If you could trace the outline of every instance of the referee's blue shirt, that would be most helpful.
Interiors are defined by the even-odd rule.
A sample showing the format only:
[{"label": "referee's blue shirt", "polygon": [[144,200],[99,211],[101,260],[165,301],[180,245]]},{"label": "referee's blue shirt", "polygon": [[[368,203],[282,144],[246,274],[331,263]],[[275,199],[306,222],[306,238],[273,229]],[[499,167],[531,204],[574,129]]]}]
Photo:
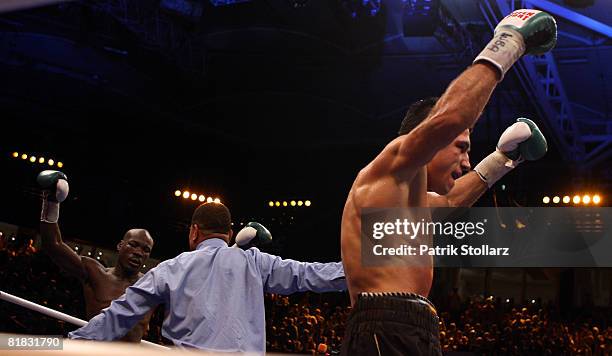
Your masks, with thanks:
[{"label": "referee's blue shirt", "polygon": [[308,263],[285,259],[261,252],[255,247],[247,250],[228,246],[224,239],[212,238],[199,243],[195,251],[183,253],[172,259],[163,262],[149,271],[133,285],[127,288],[125,293],[81,328],[69,333],[69,337],[73,339],[112,340],[122,337],[148,312],[158,304],[165,304],[167,315],[163,323],[162,334],[179,346],[192,347],[209,351],[244,352],[265,353],[265,325],[264,292],[287,294],[303,291],[325,292],[347,290],[342,263]]}]

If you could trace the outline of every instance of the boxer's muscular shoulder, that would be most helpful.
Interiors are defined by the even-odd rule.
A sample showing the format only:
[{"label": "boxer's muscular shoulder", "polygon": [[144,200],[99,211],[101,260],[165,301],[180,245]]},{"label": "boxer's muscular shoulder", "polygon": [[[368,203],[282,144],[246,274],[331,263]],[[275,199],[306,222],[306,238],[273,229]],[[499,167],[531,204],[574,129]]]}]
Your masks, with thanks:
[{"label": "boxer's muscular shoulder", "polygon": [[103,271],[106,269],[101,263],[94,259],[90,257],[85,256],[81,256],[81,260],[84,267],[93,271]]},{"label": "boxer's muscular shoulder", "polygon": [[390,142],[360,173],[366,180],[379,180],[386,177],[392,178],[403,182],[412,180],[420,167],[414,164],[415,160],[409,157],[413,156],[409,154],[410,150],[406,149],[401,149],[402,144],[407,138],[402,136]]},{"label": "boxer's muscular shoulder", "polygon": [[406,190],[405,184],[398,182],[397,178],[391,174],[381,175],[375,174],[371,174],[362,171],[357,179],[350,192],[349,198],[354,206],[377,206],[386,204],[397,199],[398,195],[405,196],[404,190]]},{"label": "boxer's muscular shoulder", "polygon": [[105,274],[107,269],[99,262],[92,258],[85,256],[81,256],[81,262],[83,266],[86,276],[86,281],[84,282],[89,282],[93,279],[99,278],[100,275]]},{"label": "boxer's muscular shoulder", "polygon": [[390,183],[396,185],[406,181],[408,176],[413,179],[420,167],[406,167],[400,172],[393,167],[394,161],[397,155],[394,148],[387,150],[387,148],[376,157],[376,158],[360,171],[353,186],[353,190],[370,190],[370,189],[381,185],[386,186]]}]

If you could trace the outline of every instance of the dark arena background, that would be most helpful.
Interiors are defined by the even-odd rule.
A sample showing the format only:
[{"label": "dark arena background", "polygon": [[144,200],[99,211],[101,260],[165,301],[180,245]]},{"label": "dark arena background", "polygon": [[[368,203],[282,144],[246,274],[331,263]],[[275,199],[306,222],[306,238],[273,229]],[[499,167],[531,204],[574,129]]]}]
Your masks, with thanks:
[{"label": "dark arena background", "polygon": [[[186,251],[191,213],[203,201],[218,199],[230,208],[235,232],[250,220],[260,222],[272,232],[273,242],[261,250],[286,258],[312,262],[340,261],[340,223],[345,200],[357,173],[394,138],[410,102],[440,94],[470,63],[491,38],[495,24],[513,9],[534,8],[549,12],[558,22],[558,44],[548,55],[521,58],[497,88],[471,135],[471,167],[494,150],[500,134],[520,116],[534,119],[548,140],[549,150],[543,159],[523,164],[494,185],[475,205],[480,207],[609,206],[612,201],[612,0],[176,0],[38,1],[0,1],[0,290],[82,319],[86,318],[82,291],[79,282],[58,268],[41,249],[39,226],[41,195],[35,176],[44,169],[59,169],[69,177],[70,195],[62,205],[59,223],[65,241],[80,255],[94,257],[108,267],[116,264],[116,245],[128,228],[141,227],[150,231],[156,243],[143,271]],[[602,268],[436,268],[430,298],[439,309],[441,347],[445,354],[530,355],[612,355],[612,270]],[[266,295],[266,338],[268,352],[319,354],[338,354],[350,306],[348,292],[318,294]],[[77,327],[0,300],[0,333],[65,335]],[[145,340],[168,345],[161,333],[163,310],[155,313]]]}]

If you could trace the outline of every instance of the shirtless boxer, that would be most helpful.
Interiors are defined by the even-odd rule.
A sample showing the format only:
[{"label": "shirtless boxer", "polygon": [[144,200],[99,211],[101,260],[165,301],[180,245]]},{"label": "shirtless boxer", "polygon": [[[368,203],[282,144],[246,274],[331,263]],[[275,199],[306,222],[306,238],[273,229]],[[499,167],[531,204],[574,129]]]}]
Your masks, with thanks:
[{"label": "shirtless boxer", "polygon": [[[39,175],[37,180],[43,190],[43,204],[41,216],[40,230],[43,249],[57,265],[81,281],[85,299],[87,319],[91,319],[103,309],[109,306],[113,300],[125,293],[126,288],[135,283],[143,274],[138,271],[150,255],[154,242],[148,231],[141,229],[132,229],[127,231],[121,241],[117,244],[118,258],[116,267],[106,268],[95,259],[84,256],[80,256],[62,241],[60,230],[57,223],[59,215],[59,204],[66,199],[69,189],[66,175],[58,171],[43,171]],[[148,328],[149,322],[152,312],[148,314],[120,340],[139,343]]]},{"label": "shirtless boxer", "polygon": [[[531,158],[524,152],[531,147],[540,152],[545,143],[538,139],[536,126],[528,120],[513,124],[502,136],[497,150],[476,166],[475,171],[458,180],[469,146],[469,133],[479,117],[495,87],[515,61],[524,54],[543,53],[553,48],[556,42],[556,23],[549,14],[535,10],[517,10],[502,20],[495,30],[494,37],[469,68],[453,81],[438,101],[420,102],[412,106],[403,122],[399,137],[390,142],[376,158],[359,172],[349,193],[343,212],[341,238],[342,258],[346,274],[353,311],[347,323],[342,349],[342,355],[390,355],[441,354],[438,332],[438,319],[433,306],[425,297],[429,294],[433,276],[433,261],[430,256],[416,265],[364,267],[361,260],[361,209],[366,207],[377,208],[401,208],[449,205],[451,198],[469,206],[489,187],[522,160]],[[519,145],[529,142],[524,148]]]}]

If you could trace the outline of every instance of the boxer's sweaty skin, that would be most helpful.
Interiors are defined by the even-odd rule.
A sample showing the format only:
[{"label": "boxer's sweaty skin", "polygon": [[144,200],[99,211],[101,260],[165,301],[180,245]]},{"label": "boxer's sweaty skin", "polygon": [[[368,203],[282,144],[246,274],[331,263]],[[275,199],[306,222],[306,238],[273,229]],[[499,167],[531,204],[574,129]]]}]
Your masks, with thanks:
[{"label": "boxer's sweaty skin", "polygon": [[[144,274],[137,271],[149,255],[153,244],[152,238],[140,230],[129,230],[121,243],[123,247],[120,251],[117,266],[109,268],[105,267],[95,259],[84,256],[80,256],[61,240],[61,236],[58,225],[42,222],[40,226],[43,249],[58,266],[79,279],[82,283],[86,307],[86,313],[88,320],[95,316],[103,309],[109,306],[113,300],[125,293],[126,288],[133,284]],[[151,311],[131,330],[120,340],[131,342],[140,342],[148,329],[149,322],[153,311]]]},{"label": "boxer's sweaty skin", "polygon": [[[437,195],[428,197],[427,191],[430,190],[442,195],[453,193],[455,181],[451,176],[428,175],[427,165],[434,160],[439,159],[437,153],[449,146],[475,124],[497,83],[499,73],[491,65],[479,63],[474,65],[461,74],[447,89],[424,121],[410,132],[395,139],[384,148],[382,152],[359,173],[353,184],[344,207],[341,229],[341,240],[342,258],[347,279],[352,305],[360,292],[409,292],[425,296],[429,294],[433,276],[433,260],[429,257],[422,257],[409,266],[393,265],[395,266],[363,267],[361,259],[361,208],[393,208],[426,207],[432,205],[449,205],[444,198]],[[485,188],[480,187],[477,193],[462,196],[466,201],[473,200],[476,195],[480,195]],[[470,173],[466,180],[475,181],[474,173]]]}]

